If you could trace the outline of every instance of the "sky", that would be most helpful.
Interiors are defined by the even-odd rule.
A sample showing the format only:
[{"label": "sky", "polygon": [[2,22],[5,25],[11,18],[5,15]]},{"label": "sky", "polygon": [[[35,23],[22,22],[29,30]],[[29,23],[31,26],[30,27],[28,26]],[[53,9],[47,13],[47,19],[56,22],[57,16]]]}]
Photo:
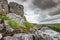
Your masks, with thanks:
[{"label": "sky", "polygon": [[[60,4],[59,6],[60,2],[59,0],[53,0],[55,4],[56,2],[56,5],[50,7],[46,6],[48,8],[45,8],[45,2],[48,3],[46,1],[42,0],[44,1],[41,1],[41,3],[38,1],[40,0],[35,1],[37,0],[8,0],[8,2],[18,2],[16,3],[20,4],[24,6],[24,16],[26,17],[27,21],[31,22],[31,23],[44,24],[59,23],[60,23],[60,13],[59,15],[60,11]],[[43,7],[44,5],[44,9],[41,8],[41,6]],[[48,5],[50,6],[49,3]],[[47,1],[49,2],[51,1]],[[40,5],[38,4],[42,4]],[[52,3],[50,3],[50,4],[51,4]]]}]

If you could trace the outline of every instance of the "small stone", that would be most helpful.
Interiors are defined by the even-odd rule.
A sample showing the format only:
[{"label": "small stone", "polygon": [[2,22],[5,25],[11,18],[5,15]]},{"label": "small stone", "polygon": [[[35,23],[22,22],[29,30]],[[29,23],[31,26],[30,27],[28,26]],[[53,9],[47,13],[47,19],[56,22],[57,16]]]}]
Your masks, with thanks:
[{"label": "small stone", "polygon": [[0,29],[1,31],[4,27],[3,24],[0,24]]},{"label": "small stone", "polygon": [[11,36],[8,36],[4,37],[4,40],[12,40],[12,37]]},{"label": "small stone", "polygon": [[2,38],[2,34],[0,32],[0,40]]}]

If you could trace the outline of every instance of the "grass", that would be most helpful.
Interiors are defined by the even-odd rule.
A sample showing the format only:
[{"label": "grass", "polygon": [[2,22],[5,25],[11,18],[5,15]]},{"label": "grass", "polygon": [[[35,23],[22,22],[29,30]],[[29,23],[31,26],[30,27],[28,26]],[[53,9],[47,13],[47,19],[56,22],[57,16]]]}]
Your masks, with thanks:
[{"label": "grass", "polygon": [[9,24],[12,28],[19,28],[20,26],[17,22],[11,20],[10,19]]},{"label": "grass", "polygon": [[12,19],[7,16],[4,16],[0,15],[0,19],[6,20],[10,20]]},{"label": "grass", "polygon": [[33,30],[29,30],[35,26],[36,25],[32,25],[34,24],[27,22],[29,21],[24,21],[24,25],[27,27],[24,29],[23,29],[25,33],[32,33]]},{"label": "grass", "polygon": [[25,26],[31,28],[35,27],[34,26],[33,24],[28,22],[29,21],[24,21]]},{"label": "grass", "polygon": [[47,24],[43,26],[46,26],[58,32],[60,32],[60,24]]}]

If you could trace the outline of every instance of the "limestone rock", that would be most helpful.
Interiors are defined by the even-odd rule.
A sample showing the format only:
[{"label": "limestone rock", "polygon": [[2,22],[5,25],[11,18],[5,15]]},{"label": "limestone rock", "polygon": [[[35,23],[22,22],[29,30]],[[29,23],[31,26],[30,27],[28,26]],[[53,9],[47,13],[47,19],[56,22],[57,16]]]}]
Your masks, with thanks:
[{"label": "limestone rock", "polygon": [[4,14],[7,14],[8,12],[8,1],[6,0],[0,0],[0,11],[4,11]]},{"label": "limestone rock", "polygon": [[36,34],[38,34],[39,37],[39,35],[45,40],[59,40],[60,38],[60,33],[57,32],[53,30],[46,27],[41,28],[43,29],[37,31]]},{"label": "limestone rock", "polygon": [[4,37],[4,40],[12,40],[12,37],[11,36],[8,36]]},{"label": "limestone rock", "polygon": [[21,5],[15,2],[10,2],[9,5],[9,9],[11,10],[8,10],[12,13],[15,13],[22,16],[24,15],[24,9],[23,5]]},{"label": "limestone rock", "polygon": [[2,34],[0,32],[0,40],[2,38]]},{"label": "limestone rock", "polygon": [[24,26],[23,21],[25,21],[25,19],[19,15],[17,15],[14,13],[10,13],[6,15],[8,16],[13,20],[17,22],[19,24],[23,26]]},{"label": "limestone rock", "polygon": [[33,38],[32,34],[15,34],[14,36],[10,37],[11,36],[4,37],[4,40],[33,40]]},{"label": "limestone rock", "polygon": [[0,29],[1,31],[4,27],[3,24],[0,24]]},{"label": "limestone rock", "polygon": [[11,25],[9,25],[7,20],[4,21],[4,22],[6,29],[6,31],[11,32],[15,31],[14,30],[14,29],[9,26]]}]

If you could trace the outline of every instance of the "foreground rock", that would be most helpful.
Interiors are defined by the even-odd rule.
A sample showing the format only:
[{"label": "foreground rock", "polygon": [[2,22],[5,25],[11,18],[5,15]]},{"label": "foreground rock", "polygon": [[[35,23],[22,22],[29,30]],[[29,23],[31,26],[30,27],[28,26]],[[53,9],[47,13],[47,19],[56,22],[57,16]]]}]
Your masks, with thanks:
[{"label": "foreground rock", "polygon": [[42,28],[42,29],[37,31],[36,34],[40,35],[44,40],[60,40],[60,33],[57,32],[52,30],[53,29],[50,29],[46,27]]},{"label": "foreground rock", "polygon": [[23,33],[15,34],[11,37],[12,36],[8,36],[4,37],[4,40],[60,40],[60,33],[57,32],[50,29],[46,27],[42,28],[41,30],[37,30],[35,33],[31,34],[25,34]]},{"label": "foreground rock", "polygon": [[6,27],[6,31],[11,32],[15,31],[14,30],[9,24],[7,20],[4,20],[4,24],[6,24],[4,26]]},{"label": "foreground rock", "polygon": [[15,13],[21,16],[25,15],[24,14],[24,7],[21,5],[15,2],[10,2],[9,5],[9,10],[11,13]]},{"label": "foreground rock", "polygon": [[0,32],[0,40],[2,38],[2,34]]},{"label": "foreground rock", "polygon": [[0,24],[0,29],[1,31],[4,27],[3,24]]}]

